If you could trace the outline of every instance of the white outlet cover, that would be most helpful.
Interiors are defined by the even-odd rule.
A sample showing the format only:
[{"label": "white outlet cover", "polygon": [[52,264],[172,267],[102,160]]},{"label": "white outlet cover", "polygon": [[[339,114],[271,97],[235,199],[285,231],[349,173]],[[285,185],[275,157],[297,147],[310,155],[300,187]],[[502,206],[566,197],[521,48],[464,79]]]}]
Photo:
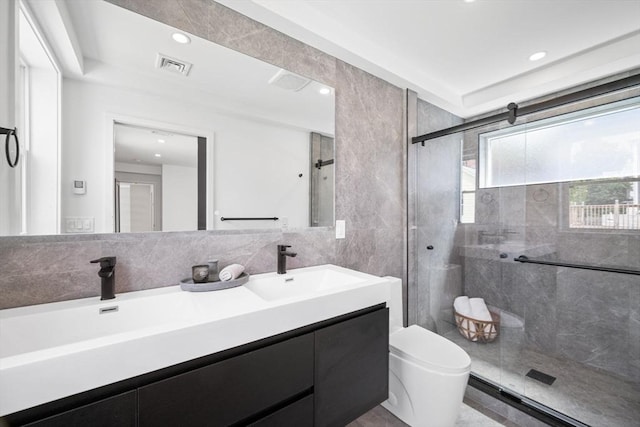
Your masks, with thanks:
[{"label": "white outlet cover", "polygon": [[346,235],[346,221],[344,220],[336,220],[336,224],[335,228],[336,234],[336,239],[344,239]]}]

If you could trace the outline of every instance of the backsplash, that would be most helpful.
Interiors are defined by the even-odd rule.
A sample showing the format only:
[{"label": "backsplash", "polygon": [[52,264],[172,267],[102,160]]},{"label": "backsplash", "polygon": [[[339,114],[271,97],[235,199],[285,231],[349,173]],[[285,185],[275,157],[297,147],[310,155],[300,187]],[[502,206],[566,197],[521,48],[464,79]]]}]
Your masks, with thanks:
[{"label": "backsplash", "polygon": [[244,264],[251,275],[276,269],[276,244],[289,243],[298,256],[287,261],[290,268],[332,263],[377,275],[403,276],[404,268],[403,252],[405,247],[403,221],[406,205],[403,187],[404,168],[403,109],[403,90],[210,0],[109,0],[114,3],[215,42],[333,86],[336,90],[336,219],[346,219],[346,239],[336,241],[333,229],[237,232],[214,231],[66,236],[0,237],[0,309],[99,295],[100,287],[96,266],[89,264],[89,260],[108,255],[118,256],[116,271],[116,293],[178,284],[180,279],[190,276],[190,266],[212,258],[219,258],[221,266],[235,262]]}]

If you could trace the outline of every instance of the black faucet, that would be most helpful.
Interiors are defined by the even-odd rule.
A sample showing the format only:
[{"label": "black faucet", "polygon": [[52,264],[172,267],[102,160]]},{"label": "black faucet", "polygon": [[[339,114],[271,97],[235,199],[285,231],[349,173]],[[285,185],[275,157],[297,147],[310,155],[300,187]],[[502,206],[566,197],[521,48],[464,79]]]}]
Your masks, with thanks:
[{"label": "black faucet", "polygon": [[98,274],[101,279],[101,300],[115,299],[115,274],[116,256],[109,256],[90,261],[90,263],[100,263],[101,268],[98,273]]},{"label": "black faucet", "polygon": [[287,256],[291,257],[295,257],[298,253],[292,252],[286,250],[292,246],[288,245],[277,245],[277,274],[286,274],[286,258]]}]

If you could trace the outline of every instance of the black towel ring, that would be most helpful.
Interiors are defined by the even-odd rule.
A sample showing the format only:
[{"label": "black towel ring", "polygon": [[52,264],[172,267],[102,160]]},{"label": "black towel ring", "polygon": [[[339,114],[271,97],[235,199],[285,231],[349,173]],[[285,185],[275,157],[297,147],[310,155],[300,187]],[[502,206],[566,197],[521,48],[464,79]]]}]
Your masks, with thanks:
[{"label": "black towel ring", "polygon": [[[7,161],[10,167],[13,168],[18,164],[20,152],[19,145],[19,140],[17,134],[17,128],[11,129],[4,128],[0,128],[0,134],[6,134],[5,145],[5,153]],[[15,144],[15,156],[13,160],[11,159],[10,148],[10,140],[12,135],[14,136]]]}]

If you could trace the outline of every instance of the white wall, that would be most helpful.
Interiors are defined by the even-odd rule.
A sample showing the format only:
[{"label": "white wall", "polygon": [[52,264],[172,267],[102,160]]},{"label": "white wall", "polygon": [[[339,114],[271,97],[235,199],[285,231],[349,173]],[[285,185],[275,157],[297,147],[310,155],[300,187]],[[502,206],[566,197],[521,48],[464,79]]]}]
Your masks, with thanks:
[{"label": "white wall", "polygon": [[[281,227],[287,220],[290,228],[309,227],[309,137],[307,133],[248,123],[244,126],[233,129],[224,129],[216,133],[216,186],[215,206],[219,214],[216,223],[216,228],[232,229]],[[275,217],[281,217],[281,221],[220,221],[219,217]]]},{"label": "white wall", "polygon": [[[0,127],[15,128],[15,86],[17,59],[17,17],[16,2],[2,0],[0,4],[0,58],[3,58],[0,62]],[[0,135],[2,149],[0,152],[0,201],[0,235],[15,234],[20,231],[19,221],[16,222],[15,205],[9,201],[15,200],[16,181],[18,170],[10,168],[4,158],[4,147],[5,135]]]},{"label": "white wall", "polygon": [[171,165],[162,165],[162,186],[163,190],[162,209],[162,231],[173,231],[196,230],[198,225],[197,174],[197,168],[186,167]]},{"label": "white wall", "polygon": [[[32,235],[49,234],[56,234],[58,223],[57,215],[58,207],[58,114],[58,75],[52,66],[51,69],[37,68],[32,68],[30,74],[30,124],[28,180],[27,221],[27,232]],[[72,196],[72,185],[69,183],[62,188],[62,196]]]},{"label": "white wall", "polygon": [[[308,220],[309,162],[308,133],[300,130],[283,128],[269,123],[253,122],[243,118],[223,115],[201,105],[163,101],[153,95],[66,79],[63,85],[63,125],[62,184],[65,188],[75,179],[87,180],[87,193],[82,199],[62,196],[62,216],[95,216],[96,232],[113,232],[113,216],[106,205],[112,192],[108,180],[110,164],[105,160],[111,141],[107,141],[107,114],[124,115],[181,126],[215,131],[214,187],[215,195],[214,208],[223,216],[276,216],[288,218],[290,227],[306,227]],[[214,228],[280,227],[282,223],[220,222],[217,218]],[[292,166],[288,166],[290,160],[296,163]]]}]

